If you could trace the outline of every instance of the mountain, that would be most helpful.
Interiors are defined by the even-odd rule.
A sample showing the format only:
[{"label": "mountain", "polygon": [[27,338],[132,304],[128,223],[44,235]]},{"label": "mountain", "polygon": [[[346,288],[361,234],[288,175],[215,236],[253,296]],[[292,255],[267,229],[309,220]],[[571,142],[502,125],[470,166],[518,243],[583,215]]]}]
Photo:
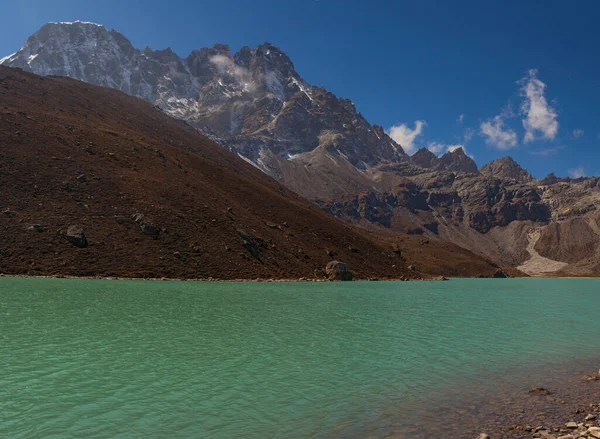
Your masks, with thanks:
[{"label": "mountain", "polygon": [[[67,76],[93,84],[111,87],[150,102],[165,113],[183,121],[296,193],[317,203],[325,212],[375,233],[400,233],[426,237],[431,241],[450,241],[500,265],[518,267],[530,274],[600,274],[600,269],[583,257],[589,249],[566,243],[560,233],[562,224],[580,218],[596,234],[595,221],[600,203],[597,181],[589,178],[573,179],[549,176],[538,182],[508,156],[479,168],[461,147],[439,157],[425,148],[410,156],[379,126],[368,122],[350,100],[337,97],[322,87],[313,86],[302,79],[289,57],[269,42],[254,48],[245,47],[232,55],[228,46],[220,44],[194,51],[184,59],[169,50],[136,49],[122,34],[91,23],[49,23],[29,38],[19,51],[0,60],[0,64],[43,75]],[[535,263],[539,256],[559,264]],[[557,252],[550,249],[555,243],[563,250]],[[578,221],[574,230],[584,230]],[[556,230],[548,236],[544,230]]]},{"label": "mountain", "polygon": [[421,148],[411,156],[411,159],[414,164],[422,168],[427,169],[433,169],[437,167],[439,163],[439,158],[432,152],[428,148]]},{"label": "mountain", "polygon": [[0,160],[0,274],[56,275],[242,279],[265,278],[324,278],[324,266],[334,258],[347,262],[358,278],[383,277],[419,278],[430,268],[437,274],[492,276],[498,267],[452,244],[436,242],[423,243],[420,237],[380,234],[355,228],[330,216],[181,121],[172,118],[150,104],[120,92],[65,78],[41,77],[15,69],[0,67],[0,137],[2,141]]},{"label": "mountain", "polygon": [[534,180],[532,176],[510,157],[505,157],[493,161],[483,166],[480,170],[481,174],[493,177],[508,179],[512,179],[520,183],[529,183]]},{"label": "mountain", "polygon": [[[353,176],[360,179],[359,174],[380,164],[409,164],[410,160],[401,147],[388,136],[380,126],[370,124],[356,109],[353,101],[336,97],[325,89],[308,84],[300,77],[288,56],[275,46],[265,43],[255,48],[244,47],[232,55],[227,45],[220,44],[194,51],[185,58],[180,58],[170,50],[137,49],[120,33],[97,24],[77,21],[70,23],[48,23],[30,37],[21,49],[0,61],[5,66],[16,67],[44,76],[68,76],[88,83],[114,88],[153,103],[170,115],[184,120],[269,174],[280,179],[294,172],[284,161],[294,162],[295,168],[331,161],[330,157],[348,163],[355,171]],[[448,154],[446,169],[463,170],[453,166],[452,154]]]},{"label": "mountain", "polygon": [[466,155],[463,148],[459,147],[452,151],[449,151],[439,158],[435,154],[426,148],[422,148],[410,157],[410,161],[415,165],[423,169],[417,171],[417,173],[428,172],[424,170],[451,171],[477,174],[479,171],[476,164],[472,158]]},{"label": "mountain", "polygon": [[[193,126],[207,131],[231,149],[254,163],[266,172],[273,172],[272,155],[287,158],[313,150],[322,144],[331,149],[357,167],[383,162],[395,162],[406,157],[403,150],[379,128],[371,126],[357,111],[350,100],[338,98],[324,89],[308,85],[295,70],[293,62],[280,50],[267,42],[253,49],[244,47],[232,55],[228,46],[219,44],[193,51],[187,58],[181,59],[169,49],[154,51],[149,48],[138,50],[121,34],[92,23],[75,22],[71,23],[49,23],[29,38],[20,51],[0,61],[6,66],[17,67],[42,75],[68,76],[90,83],[114,88],[154,103],[168,114],[185,120]],[[333,143],[323,137],[339,135]]]}]

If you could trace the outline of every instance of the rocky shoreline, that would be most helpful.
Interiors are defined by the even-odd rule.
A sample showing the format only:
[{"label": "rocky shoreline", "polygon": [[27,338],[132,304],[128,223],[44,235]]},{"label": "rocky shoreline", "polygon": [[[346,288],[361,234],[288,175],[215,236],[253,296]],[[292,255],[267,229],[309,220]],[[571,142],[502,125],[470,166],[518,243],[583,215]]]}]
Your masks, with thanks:
[{"label": "rocky shoreline", "polygon": [[[524,438],[528,437],[546,439],[567,439],[590,438],[600,438],[600,422],[598,422],[598,412],[600,412],[600,404],[589,404],[589,408],[588,413],[584,415],[580,413],[578,414],[584,417],[582,422],[569,421],[561,426],[548,427],[542,426],[533,427],[529,425],[524,427],[514,426],[514,430],[521,430],[525,433],[531,433],[531,437],[527,435],[519,436]],[[476,439],[492,439],[494,437],[482,432]]]},{"label": "rocky shoreline", "polygon": [[[0,277],[11,278],[42,279],[72,279],[95,280],[145,281],[171,281],[194,282],[209,282],[232,283],[292,283],[307,282],[322,283],[335,282],[337,281],[324,278],[288,278],[290,279],[266,278],[240,279],[241,278],[227,279],[215,278],[211,277],[205,278],[175,278],[125,277],[99,276],[79,276],[57,275],[41,275],[37,276],[0,273]],[[424,276],[417,278],[408,278],[404,277],[396,278],[380,278],[356,279],[353,281],[386,282],[415,281],[448,281],[448,278],[441,276]]]},{"label": "rocky shoreline", "polygon": [[482,380],[476,378],[472,385],[465,383],[432,398],[427,398],[398,417],[389,421],[381,430],[386,433],[382,436],[403,439],[576,439],[582,438],[600,439],[600,376],[589,365],[598,363],[596,358],[578,360],[574,359],[568,364],[562,363],[526,366],[503,371],[501,375]]},{"label": "rocky shoreline", "polygon": [[[597,384],[600,380],[600,371],[596,374],[583,376],[578,384],[572,384],[570,388],[574,393],[565,394],[561,388],[555,391],[541,387],[532,388],[526,393],[540,412],[534,413],[526,413],[524,404],[520,411],[522,420],[528,420],[528,422],[505,425],[478,435],[476,439],[496,439],[500,438],[521,439],[531,438],[552,439],[577,439],[581,438],[600,439],[600,404],[598,400]],[[505,421],[515,421],[513,417],[509,415]],[[545,422],[533,422],[541,419],[542,417]]]}]

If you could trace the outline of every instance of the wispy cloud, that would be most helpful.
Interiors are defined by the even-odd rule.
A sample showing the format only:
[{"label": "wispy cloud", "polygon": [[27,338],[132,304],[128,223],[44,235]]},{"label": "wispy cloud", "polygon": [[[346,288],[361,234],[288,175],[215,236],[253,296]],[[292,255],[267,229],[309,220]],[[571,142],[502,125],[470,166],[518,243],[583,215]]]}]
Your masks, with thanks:
[{"label": "wispy cloud", "polygon": [[464,138],[464,142],[466,143],[470,142],[475,133],[475,130],[472,128],[469,128],[465,129],[463,137]]},{"label": "wispy cloud", "polygon": [[480,132],[485,138],[487,144],[502,150],[514,148],[517,144],[517,135],[515,131],[509,127],[505,126],[505,117],[508,117],[509,113],[504,112],[482,123],[480,127]]},{"label": "wispy cloud", "polygon": [[453,152],[457,150],[462,148],[465,153],[466,153],[466,149],[465,149],[464,145],[456,144],[458,145],[448,145],[447,148],[448,152]]},{"label": "wispy cloud", "polygon": [[530,154],[545,157],[552,156],[558,154],[561,150],[566,149],[566,145],[561,145],[557,146],[533,151],[530,151]]},{"label": "wispy cloud", "polygon": [[449,152],[453,152],[457,150],[458,149],[462,149],[464,153],[472,159],[476,159],[474,155],[469,153],[466,148],[465,145],[460,144],[456,144],[454,145],[448,145],[447,147],[447,151]]},{"label": "wispy cloud", "polygon": [[584,130],[580,129],[575,129],[573,132],[573,136],[575,139],[579,139],[579,138],[583,137],[584,133]]},{"label": "wispy cloud", "polygon": [[210,58],[210,62],[216,66],[220,73],[226,73],[232,76],[243,85],[245,90],[249,92],[254,92],[257,88],[255,83],[253,82],[251,73],[246,69],[238,65],[229,57],[222,55],[215,55]]},{"label": "wispy cloud", "polygon": [[458,122],[462,124],[464,120],[465,114],[460,114],[458,118],[457,119]]},{"label": "wispy cloud", "polygon": [[469,155],[464,144],[457,144],[447,145],[442,143],[436,142],[430,142],[427,144],[427,148],[432,152],[438,156],[448,152],[453,152],[458,149],[462,148],[464,152],[472,158],[475,156]]},{"label": "wispy cloud", "polygon": [[393,126],[388,130],[388,134],[394,141],[400,145],[407,154],[412,155],[418,148],[415,144],[416,138],[422,135],[423,129],[428,124],[423,120],[418,120],[414,122],[416,128],[412,129],[407,125],[403,124]]},{"label": "wispy cloud", "polygon": [[584,167],[580,165],[574,168],[568,170],[569,175],[573,178],[578,178],[587,176],[586,175],[586,173]]},{"label": "wispy cloud", "polygon": [[445,151],[446,149],[446,145],[436,142],[429,142],[427,146],[427,150],[428,149],[432,152],[437,155],[439,155]]},{"label": "wispy cloud", "polygon": [[524,143],[528,143],[533,141],[540,137],[544,139],[551,140],[555,139],[558,131],[559,124],[557,118],[557,113],[547,101],[544,95],[546,87],[546,84],[537,78],[538,71],[531,68],[526,76],[519,81],[521,85],[521,96],[524,98],[521,106],[521,111],[524,116],[523,123],[525,130]]}]

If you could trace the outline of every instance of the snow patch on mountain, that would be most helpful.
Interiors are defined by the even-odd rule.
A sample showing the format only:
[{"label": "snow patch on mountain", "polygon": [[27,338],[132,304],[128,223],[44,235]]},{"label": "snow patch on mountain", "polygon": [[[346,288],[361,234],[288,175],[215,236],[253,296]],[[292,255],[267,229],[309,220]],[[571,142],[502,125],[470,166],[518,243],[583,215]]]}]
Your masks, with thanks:
[{"label": "snow patch on mountain", "polygon": [[17,54],[17,52],[16,52],[12,54],[0,59],[0,64],[4,64],[4,63],[12,61],[13,57],[15,57]]},{"label": "snow patch on mountain", "polygon": [[77,20],[73,22],[49,22],[49,24],[69,25],[81,24],[86,25],[91,25],[99,27],[104,27],[103,25],[92,22],[90,22]]}]

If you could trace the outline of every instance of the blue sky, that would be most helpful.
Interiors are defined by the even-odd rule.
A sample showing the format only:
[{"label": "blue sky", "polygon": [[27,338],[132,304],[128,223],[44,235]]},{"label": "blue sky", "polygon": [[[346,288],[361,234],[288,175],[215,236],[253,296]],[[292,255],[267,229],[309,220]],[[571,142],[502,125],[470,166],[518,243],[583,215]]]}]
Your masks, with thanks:
[{"label": "blue sky", "polygon": [[0,57],[15,52],[33,32],[48,21],[93,21],[122,32],[136,47],[171,48],[181,56],[187,56],[191,50],[219,42],[229,44],[234,51],[245,45],[254,46],[267,40],[283,49],[293,61],[299,73],[310,83],[324,86],[339,96],[352,99],[369,122],[382,125],[397,139],[414,148],[427,147],[440,152],[462,144],[479,165],[509,154],[538,178],[552,171],[559,175],[600,175],[599,149],[600,145],[600,49],[600,3],[592,1],[478,1],[288,0],[225,0],[215,1],[171,0],[90,1],[86,0],[2,0]]}]

